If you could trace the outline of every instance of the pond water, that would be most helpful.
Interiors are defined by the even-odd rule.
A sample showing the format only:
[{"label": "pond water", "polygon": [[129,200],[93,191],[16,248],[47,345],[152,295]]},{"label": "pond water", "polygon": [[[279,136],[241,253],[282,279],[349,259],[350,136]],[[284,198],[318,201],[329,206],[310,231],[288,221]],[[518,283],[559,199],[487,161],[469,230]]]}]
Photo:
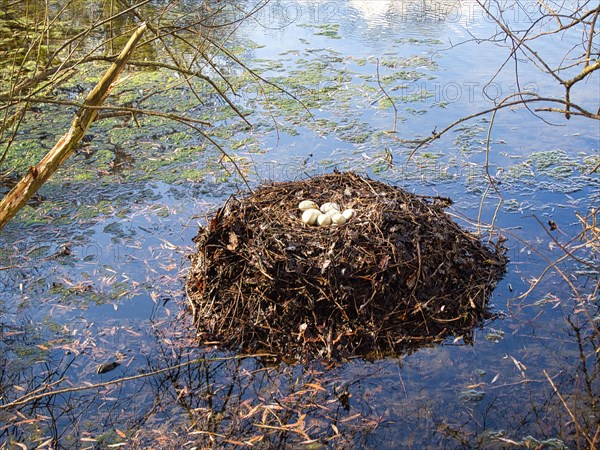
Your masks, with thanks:
[{"label": "pond water", "polygon": [[[490,114],[462,123],[424,149],[405,141],[426,137],[464,116],[493,107],[494,101],[524,89],[546,96],[563,95],[557,83],[521,57],[518,86],[513,63],[499,71],[510,54],[501,42],[483,41],[496,32],[495,24],[472,2],[374,0],[269,2],[229,33],[229,51],[263,78],[286,89],[287,94],[248,75],[239,65],[222,62],[237,90],[231,97],[254,127],[248,130],[212,93],[203,105],[193,105],[193,95],[170,70],[144,73],[143,84],[134,77],[119,86],[115,102],[127,103],[130,93],[158,92],[145,103],[161,112],[183,111],[214,123],[210,134],[237,163],[252,185],[267,180],[290,180],[338,170],[352,170],[421,194],[450,196],[455,202],[450,212],[464,226],[475,231],[491,223],[507,240],[509,268],[490,301],[498,317],[474,332],[473,343],[466,344],[460,337],[383,360],[279,364],[222,351],[196,339],[183,288],[193,236],[219,204],[245,187],[230,162],[219,163],[221,154],[194,132],[164,120],[147,121],[139,128],[110,118],[93,125],[81,150],[41,191],[45,201],[30,205],[2,231],[0,286],[0,403],[5,404],[35,389],[66,389],[56,395],[37,398],[17,408],[0,410],[0,448],[15,448],[16,444],[54,448],[183,448],[255,446],[262,448],[537,448],[586,448],[598,429],[600,387],[598,254],[576,239],[583,228],[576,214],[586,216],[599,202],[600,129],[596,120],[542,113],[543,120],[522,107],[498,112],[491,129],[488,168],[499,192],[487,192],[486,145]],[[23,156],[50,148],[71,117],[55,106],[45,106],[39,117],[26,120],[21,132]],[[556,61],[581,38],[577,33],[540,40],[539,53]],[[598,74],[573,92],[573,100],[594,111],[599,106]],[[514,24],[528,25],[536,10],[527,3],[509,10]],[[72,78],[73,85],[90,86],[94,75],[82,72]],[[99,375],[98,365],[118,361],[116,369]],[[150,2],[157,11],[169,2]],[[201,2],[187,1],[184,5],[192,10]],[[549,231],[548,221],[555,221],[559,230]],[[132,377],[127,382],[108,383],[120,377]],[[74,87],[64,95],[81,96]]]}]

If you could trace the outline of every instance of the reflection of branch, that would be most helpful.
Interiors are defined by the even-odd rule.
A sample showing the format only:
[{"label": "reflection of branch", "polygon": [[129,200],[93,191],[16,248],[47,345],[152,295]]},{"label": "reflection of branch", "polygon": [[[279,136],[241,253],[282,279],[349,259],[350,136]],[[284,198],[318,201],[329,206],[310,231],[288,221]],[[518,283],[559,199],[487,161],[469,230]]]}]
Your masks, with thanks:
[{"label": "reflection of branch", "polygon": [[[536,253],[547,261],[548,265],[539,277],[533,282],[528,290],[518,298],[524,298],[530,294],[550,269],[555,269],[570,286],[577,301],[583,303],[582,297],[577,289],[560,269],[557,265],[566,259],[570,258],[592,269],[597,269],[597,267],[576,256],[574,252],[588,246],[587,241],[572,248],[567,247],[577,240],[583,240],[585,236],[585,230],[574,237],[564,245],[560,244],[548,231],[540,220],[534,213],[533,217],[540,225],[558,247],[564,252],[563,256],[554,262],[547,258],[537,249],[531,247]],[[596,326],[594,321],[586,307],[583,307],[582,310],[587,319],[592,326],[596,334],[600,337],[600,328]]]},{"label": "reflection of branch", "polygon": [[[529,295],[551,269],[555,269],[570,287],[577,299],[581,299],[581,296],[578,290],[566,274],[559,268],[559,264],[570,257],[568,254],[563,255],[555,261],[553,261],[545,255],[544,255],[540,249],[526,241],[519,236],[512,233],[504,228],[504,233],[520,242],[527,247],[533,252],[546,261],[548,265],[537,278],[533,280],[531,285],[527,291],[517,297],[517,299],[523,299]],[[586,247],[584,243],[575,248],[575,250]],[[571,240],[574,241],[579,238],[579,235]]]},{"label": "reflection of branch", "polygon": [[[93,24],[88,28],[62,43],[53,53],[48,59],[46,64],[41,68],[39,72],[29,78],[23,77],[24,79],[10,88],[9,92],[16,95],[30,89],[39,90],[38,84],[56,74],[60,74],[85,62],[85,57],[75,62],[71,58],[74,52],[73,48],[77,48],[81,43],[76,42],[84,38],[103,25],[121,17],[138,8],[150,2],[152,0],[144,0],[132,6],[111,16],[98,21]],[[50,27],[54,25],[54,21],[60,17],[60,12],[51,23],[46,25],[44,29],[38,31],[39,39],[45,36],[52,31]],[[56,61],[59,53],[69,47],[69,53],[67,59],[56,66],[52,66]]]},{"label": "reflection of branch", "polygon": [[[578,240],[583,240],[585,237],[586,230],[580,233],[564,245],[556,244],[564,251],[564,255],[553,261],[545,255],[535,246],[531,245],[518,236],[512,234],[504,229],[505,234],[509,235],[523,244],[527,246],[535,253],[546,261],[547,266],[537,278],[533,279],[529,288],[522,294],[517,297],[517,299],[523,299],[529,295],[536,287],[551,269],[556,270],[559,275],[564,279],[571,289],[576,300],[583,306],[584,300],[576,287],[566,274],[560,269],[559,264],[568,259],[573,258],[577,261],[581,261],[574,256],[574,252],[588,246],[587,242],[568,248],[572,243]],[[589,322],[592,326],[593,331],[600,337],[600,328],[596,325],[587,308],[582,307],[583,312]],[[545,229],[537,217],[533,216],[540,224]]]},{"label": "reflection of branch", "polygon": [[543,372],[553,389],[555,393],[558,397],[562,403],[574,424],[577,430],[577,433],[584,436],[585,440],[590,444],[590,450],[594,450],[597,448],[594,442],[582,428],[577,418],[573,413],[563,397],[558,390],[556,386],[544,368]]},{"label": "reflection of branch", "polygon": [[[550,12],[536,19],[529,28],[524,31],[513,31],[508,23],[504,20],[501,13],[496,16],[491,12],[487,2],[477,1],[479,5],[504,33],[505,37],[510,39],[512,46],[509,58],[513,58],[517,66],[517,52],[520,52],[538,68],[552,77],[565,87],[565,110],[561,111],[568,120],[571,115],[571,91],[572,86],[600,68],[600,62],[596,61],[594,64],[590,65],[596,21],[600,12],[600,7],[586,11],[579,17],[576,16],[581,13],[583,7],[577,9],[568,15],[562,15],[562,17],[570,20],[567,24],[563,25],[558,14],[542,2],[543,7]],[[584,57],[578,57],[573,65],[564,67],[563,63],[572,50],[568,51],[563,61],[555,69],[551,68],[549,64],[529,43],[545,35],[555,35],[580,24],[584,24],[583,39],[586,43]],[[543,26],[546,18],[557,19],[558,27],[547,32],[541,31],[537,34],[532,34],[537,26]],[[558,72],[583,64],[583,70],[570,80],[563,80]],[[589,37],[585,38],[585,18],[594,15],[590,27]]]},{"label": "reflection of branch", "polygon": [[379,68],[380,66],[379,59],[377,59],[377,64],[376,68],[377,72],[377,82],[379,87],[383,93],[390,102],[394,110],[394,123],[392,131],[394,133],[396,132],[398,116],[398,112],[395,103],[388,93],[387,93],[382,84],[380,78],[380,73]]},{"label": "reflection of branch", "polygon": [[0,411],[23,405],[33,401],[52,396],[106,387],[111,385],[124,383],[130,381],[149,377],[188,366],[201,363],[227,361],[241,359],[261,357],[273,357],[274,355],[265,353],[263,354],[241,355],[237,355],[229,357],[203,358],[199,358],[155,371],[117,379],[105,382],[55,390],[41,393],[36,393],[42,390],[57,384],[56,382],[46,386],[42,386],[31,392],[22,396],[15,400],[0,406]]},{"label": "reflection of branch", "polygon": [[[571,319],[569,315],[566,319],[575,334],[577,344],[579,351],[580,366],[583,373],[583,378],[585,385],[586,391],[591,403],[592,410],[597,410],[598,402],[600,401],[594,393],[595,389],[593,387],[595,376],[588,371],[587,361],[587,357],[585,353],[584,343],[584,339],[581,334],[582,327],[576,325]],[[597,349],[597,347],[592,342],[592,346]]]},{"label": "reflection of branch", "polygon": [[[568,254],[569,257],[583,265],[584,265],[591,269],[598,269],[598,267],[576,256],[567,246],[560,243],[548,230],[537,216],[538,215],[533,214],[532,216],[538,223],[549,237],[564,253]],[[580,233],[567,244],[569,244],[577,240],[579,240],[583,237],[583,233]],[[575,248],[576,251],[579,248]]]},{"label": "reflection of branch", "polygon": [[497,110],[495,110],[492,114],[488,127],[488,131],[486,139],[485,166],[486,176],[488,180],[488,185],[481,199],[478,214],[478,223],[481,223],[481,217],[483,210],[484,203],[491,186],[500,199],[496,207],[491,223],[492,231],[496,220],[497,215],[504,200],[502,195],[489,171],[490,164],[489,163],[491,137],[491,133]]},{"label": "reflection of branch", "polygon": [[[129,13],[152,1],[153,0],[143,0],[133,5],[106,18],[94,23],[91,27],[83,31],[64,42],[54,52],[48,61],[48,65],[53,62],[62,51],[78,41],[80,39],[88,35],[97,28]],[[45,33],[41,33],[41,37],[45,35]],[[56,19],[61,15],[57,14]],[[49,29],[44,31],[50,31]]]},{"label": "reflection of branch", "polygon": [[[407,163],[420,148],[439,138],[459,124],[467,121],[471,119],[493,113],[501,109],[533,103],[543,102],[552,103],[558,103],[564,105],[568,105],[565,100],[549,97],[542,97],[535,93],[531,92],[519,92],[509,96],[504,99],[497,106],[461,118],[450,124],[440,131],[434,133],[426,138],[409,140],[398,138],[387,132],[385,133],[394,139],[404,143],[408,143],[419,144],[411,152],[408,157]],[[593,119],[600,120],[600,113],[593,113],[576,104],[571,103],[570,105],[576,112],[571,111],[571,114],[577,115]],[[521,97],[521,99],[508,102],[506,101],[513,97]],[[540,108],[535,111],[542,111],[546,108]],[[530,96],[530,98],[522,98],[525,96]]]}]

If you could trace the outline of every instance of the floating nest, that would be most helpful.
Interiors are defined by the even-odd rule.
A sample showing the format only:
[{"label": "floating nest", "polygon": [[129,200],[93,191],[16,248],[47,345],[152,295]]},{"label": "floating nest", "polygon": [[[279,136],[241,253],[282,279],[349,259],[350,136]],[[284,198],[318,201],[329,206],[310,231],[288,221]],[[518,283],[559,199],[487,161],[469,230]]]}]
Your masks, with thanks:
[{"label": "floating nest", "polygon": [[[366,356],[375,357],[402,352],[414,346],[438,342],[452,335],[469,340],[474,327],[490,316],[486,301],[504,272],[507,261],[499,244],[494,248],[484,245],[478,237],[462,229],[443,211],[451,203],[448,199],[418,196],[396,187],[367,179],[353,173],[334,173],[301,181],[272,183],[259,188],[244,198],[230,198],[205,228],[201,227],[196,238],[197,253],[193,253],[186,288],[201,338],[244,351],[269,351],[288,358]],[[302,224],[298,203],[306,198],[319,203],[334,202],[356,211],[356,216],[343,226],[323,228]]]}]

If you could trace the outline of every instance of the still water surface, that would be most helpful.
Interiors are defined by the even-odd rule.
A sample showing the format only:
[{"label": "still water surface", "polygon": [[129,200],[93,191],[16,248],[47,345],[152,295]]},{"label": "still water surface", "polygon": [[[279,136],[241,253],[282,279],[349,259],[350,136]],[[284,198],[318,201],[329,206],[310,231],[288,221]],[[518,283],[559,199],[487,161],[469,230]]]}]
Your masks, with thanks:
[{"label": "still water surface", "polygon": [[[474,230],[480,207],[483,223],[494,222],[508,239],[509,272],[490,300],[499,317],[476,331],[472,345],[466,345],[459,336],[444,345],[417,349],[413,353],[376,361],[353,360],[330,366],[325,362],[271,367],[254,358],[194,362],[195,357],[233,357],[197,343],[185,301],[183,281],[197,226],[221,202],[243,186],[216,168],[202,179],[167,181],[159,176],[117,184],[90,182],[86,193],[63,195],[82,217],[85,203],[106,201],[105,209],[76,230],[57,215],[51,223],[25,226],[17,220],[4,231],[0,336],[2,398],[12,399],[42,384],[61,380],[60,387],[77,386],[145,373],[184,363],[174,370],[120,384],[57,396],[24,406],[21,418],[1,411],[0,441],[37,445],[53,437],[65,449],[125,443],[150,448],[230,447],[250,443],[267,448],[453,448],[534,448],[543,441],[552,448],[584,444],[557,391],[592,433],[599,420],[600,370],[597,335],[559,273],[551,269],[527,298],[519,298],[550,263],[564,255],[542,226],[554,219],[562,232],[552,236],[564,244],[582,230],[575,213],[584,214],[599,201],[598,175],[589,173],[600,157],[598,123],[549,115],[550,126],[523,109],[499,112],[492,131],[489,171],[498,183],[503,204],[496,194],[485,196],[485,139],[490,117],[473,119],[409,158],[412,148],[398,140],[423,137],[466,115],[491,107],[494,100],[518,91],[513,69],[497,72],[507,57],[507,48],[470,38],[493,35],[495,27],[472,2],[335,1],[271,2],[239,26],[232,39],[243,48],[243,62],[306,102],[312,116],[296,105],[286,110],[282,95],[270,92],[270,102],[264,102],[252,82],[238,92],[235,102],[253,111],[248,117],[256,127],[220,142],[245,163],[250,181],[294,179],[335,170],[355,170],[425,195],[439,194],[455,199],[452,214]],[[584,267],[567,258],[559,267],[590,301],[586,306],[591,318],[598,318],[597,275],[583,276]],[[560,96],[555,84],[525,60],[519,63],[521,89]],[[586,106],[595,105],[600,95],[597,77],[573,95]],[[558,57],[577,37],[545,41],[540,50],[551,58]],[[176,170],[207,168],[215,153],[205,153]],[[122,141],[125,152],[150,143],[148,137]],[[115,360],[122,362],[113,372],[96,374],[96,365]],[[68,241],[72,254],[66,258],[51,257]],[[515,8],[514,21],[526,23],[529,16]],[[398,117],[381,88],[394,99]],[[393,165],[387,165],[386,149],[393,155]]]}]

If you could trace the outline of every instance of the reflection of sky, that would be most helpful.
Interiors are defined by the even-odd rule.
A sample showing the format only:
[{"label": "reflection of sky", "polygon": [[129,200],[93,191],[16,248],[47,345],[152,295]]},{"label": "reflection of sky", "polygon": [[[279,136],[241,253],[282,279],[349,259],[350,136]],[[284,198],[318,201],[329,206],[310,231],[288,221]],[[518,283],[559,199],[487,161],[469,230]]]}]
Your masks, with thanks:
[{"label": "reflection of sky", "polygon": [[[482,11],[475,1],[424,1],[370,0],[271,2],[246,27],[246,31],[252,39],[261,42],[267,46],[259,52],[261,56],[275,56],[286,50],[323,46],[357,57],[374,54],[425,51],[409,47],[401,48],[394,44],[400,40],[419,39],[435,39],[444,42],[443,49],[458,45],[453,51],[437,54],[436,58],[446,58],[443,62],[444,77],[459,83],[466,94],[475,87],[485,97],[482,91],[486,82],[492,79],[509,54],[507,49],[486,42],[463,44],[472,37],[483,38],[490,37],[497,31],[497,24]],[[568,34],[536,42],[535,48],[544,59],[551,62],[550,66],[558,65],[566,52],[572,50],[572,56],[577,55],[578,36]],[[519,91],[514,75],[514,61],[510,62],[487,89],[487,95],[495,98]],[[537,14],[537,8],[525,3],[521,6],[509,5],[503,13],[503,18],[517,28],[524,30],[531,26]],[[522,74],[520,89],[537,91],[548,88],[556,89],[557,81],[546,75],[541,75],[537,69],[529,66]],[[339,25],[341,39],[336,41],[314,35],[314,30],[306,25],[321,27],[333,24]],[[589,93],[581,93],[575,88],[573,99],[579,101],[590,97]],[[597,79],[589,82],[589,89],[596,88],[594,99],[599,96]],[[521,57],[519,63],[521,69],[532,64]],[[448,86],[448,94],[452,95],[453,86]]]},{"label": "reflection of sky", "polygon": [[[279,33],[266,33],[270,37],[277,35],[289,45],[291,40],[300,37],[307,38],[312,34],[306,30],[302,33],[298,33],[297,25],[312,24],[318,26],[324,26],[328,24],[340,24],[346,45],[354,46],[361,44],[354,50],[359,50],[365,45],[369,48],[382,48],[381,37],[435,37],[440,35],[440,23],[447,19],[447,11],[453,11],[453,6],[443,2],[433,9],[426,9],[424,13],[419,2],[398,2],[382,0],[368,1],[352,0],[350,1],[325,1],[273,2],[266,6],[254,20],[262,27]],[[252,37],[260,39],[261,34],[260,30],[251,25],[255,32]],[[459,20],[463,16],[459,13],[451,20]]]},{"label": "reflection of sky", "polygon": [[481,12],[475,7],[477,3],[468,1],[426,1],[380,0],[349,0],[348,5],[350,9],[355,11],[366,23],[369,28],[379,28],[398,29],[398,25],[405,25],[406,29],[415,29],[410,24],[431,24],[432,30],[437,25],[443,24],[450,25],[454,24],[465,25],[472,23],[477,23],[477,16]]},{"label": "reflection of sky", "polygon": [[415,37],[443,37],[448,28],[459,30],[461,34],[467,35],[466,28],[473,26],[479,27],[486,24],[482,20],[483,14],[475,2],[445,1],[356,0],[339,1],[319,0],[318,1],[272,2],[262,9],[254,19],[264,28],[283,31],[287,34],[294,31],[290,29],[295,25],[311,23],[316,25],[339,24],[343,27],[345,37],[372,46],[381,48],[382,44],[380,38]]},{"label": "reflection of sky", "polygon": [[[518,84],[515,75],[515,62],[507,58],[510,50],[490,42],[471,40],[473,35],[479,38],[493,36],[498,26],[472,1],[438,1],[350,0],[346,1],[319,1],[275,2],[268,4],[254,22],[244,29],[250,38],[264,45],[255,55],[259,58],[288,61],[286,69],[294,69],[295,56],[281,53],[292,51],[298,52],[323,48],[334,50],[342,56],[381,58],[387,56],[409,57],[415,55],[429,56],[440,67],[431,78],[404,83],[399,94],[409,96],[416,92],[427,91],[433,96],[423,104],[446,102],[449,106],[442,110],[431,110],[426,114],[405,122],[403,126],[408,138],[427,134],[436,127],[442,127],[463,116],[493,107],[496,102],[519,91],[528,91],[547,96],[562,96],[564,89],[550,76],[542,73],[530,62],[521,57],[518,62],[519,74]],[[577,119],[567,122],[559,114],[550,116],[552,122],[561,126],[551,128],[528,113],[507,114],[495,125],[500,134],[519,138],[519,146],[524,153],[540,149],[540,139],[564,143],[565,123],[570,125],[569,134],[575,133],[588,139],[585,144],[573,142],[573,152],[578,146],[588,148],[598,137],[597,122]],[[553,62],[576,45],[578,35],[552,38],[536,43],[536,50]],[[597,75],[592,79],[579,85],[572,92],[572,99],[590,107],[596,107],[600,92]],[[520,6],[508,5],[502,17],[523,30],[531,25],[537,9],[527,10],[531,5],[525,4]],[[339,25],[339,40],[316,34],[328,25]],[[354,71],[373,75],[376,70],[373,63],[362,67],[349,67]],[[367,119],[378,128],[378,121],[389,121],[389,117],[379,114]],[[437,40],[437,45],[427,44],[427,40]],[[382,75],[386,75],[386,69],[381,67]],[[324,142],[318,141],[316,146],[322,146]],[[516,134],[514,127],[521,128]]]}]

